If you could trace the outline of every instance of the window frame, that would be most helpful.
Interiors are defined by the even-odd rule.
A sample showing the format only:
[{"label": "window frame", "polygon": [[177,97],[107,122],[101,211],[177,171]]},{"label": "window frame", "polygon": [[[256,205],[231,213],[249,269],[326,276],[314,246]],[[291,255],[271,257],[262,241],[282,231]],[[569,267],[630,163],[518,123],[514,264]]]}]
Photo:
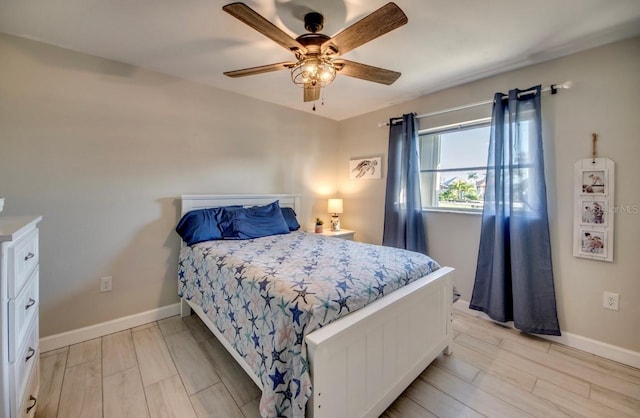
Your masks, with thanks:
[{"label": "window frame", "polygon": [[[423,137],[430,135],[439,135],[473,129],[491,127],[491,117],[486,117],[453,124],[418,130],[418,136],[420,143],[419,149],[422,150],[423,142]],[[421,155],[420,162],[420,180],[422,184],[422,178],[424,173],[431,174],[466,171],[471,172],[477,171],[484,172],[486,177],[486,173],[489,168],[487,164],[481,166],[461,167],[441,169],[424,169],[422,166],[423,161]],[[463,208],[432,206],[424,206],[425,199],[423,195],[422,200],[422,210],[428,212],[444,212],[481,215],[483,210],[482,208]],[[437,193],[434,198],[439,202]],[[424,191],[423,186],[421,183],[421,191]],[[439,148],[437,152],[442,152]],[[433,194],[430,200],[433,200]]]}]

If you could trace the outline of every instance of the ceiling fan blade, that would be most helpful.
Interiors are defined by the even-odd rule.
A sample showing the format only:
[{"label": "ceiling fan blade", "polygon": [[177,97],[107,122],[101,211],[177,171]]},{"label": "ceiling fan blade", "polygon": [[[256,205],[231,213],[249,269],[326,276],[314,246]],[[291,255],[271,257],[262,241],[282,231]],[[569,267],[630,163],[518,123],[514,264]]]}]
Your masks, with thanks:
[{"label": "ceiling fan blade", "polygon": [[313,86],[310,84],[306,84],[304,87],[304,102],[317,101],[320,97],[320,86]]},{"label": "ceiling fan blade", "polygon": [[282,62],[278,63],[255,67],[232,71],[224,72],[224,75],[235,78],[240,77],[254,75],[264,73],[292,68],[296,64],[293,62]]},{"label": "ceiling fan blade", "polygon": [[333,46],[337,47],[338,54],[342,55],[354,49],[407,23],[408,19],[402,10],[394,3],[390,2],[337,34],[322,45],[322,52]]},{"label": "ceiling fan blade", "polygon": [[393,71],[360,63],[343,59],[333,60],[339,74],[374,82],[387,85],[391,85],[401,76],[400,72]]},{"label": "ceiling fan blade", "polygon": [[286,33],[242,2],[237,2],[223,6],[223,10],[244,23],[256,30],[288,50],[293,51],[299,50],[306,53],[306,48]]}]

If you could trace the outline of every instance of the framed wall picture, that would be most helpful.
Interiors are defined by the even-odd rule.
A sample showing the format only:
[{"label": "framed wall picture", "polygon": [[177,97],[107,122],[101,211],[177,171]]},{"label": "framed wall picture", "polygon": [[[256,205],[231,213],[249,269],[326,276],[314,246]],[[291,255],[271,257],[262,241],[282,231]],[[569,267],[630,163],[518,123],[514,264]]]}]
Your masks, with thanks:
[{"label": "framed wall picture", "polygon": [[382,157],[374,157],[372,158],[351,159],[349,162],[349,177],[351,180],[366,179],[381,179],[381,163]]},{"label": "framed wall picture", "polygon": [[578,161],[575,165],[574,186],[574,228],[573,251],[574,256],[600,261],[612,262],[614,251],[614,207],[615,165],[613,161],[607,158],[592,158]]}]

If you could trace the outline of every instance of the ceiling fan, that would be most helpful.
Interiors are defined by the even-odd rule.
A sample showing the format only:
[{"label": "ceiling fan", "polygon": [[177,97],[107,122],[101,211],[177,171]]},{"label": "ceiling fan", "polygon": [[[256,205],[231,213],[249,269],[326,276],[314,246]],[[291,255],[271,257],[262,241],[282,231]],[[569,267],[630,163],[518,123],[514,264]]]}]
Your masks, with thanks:
[{"label": "ceiling fan", "polygon": [[332,37],[318,32],[323,29],[324,18],[322,14],[315,12],[307,13],[304,17],[305,29],[310,32],[301,35],[294,39],[265,18],[243,3],[237,2],[223,6],[223,10],[293,53],[296,57],[296,61],[278,63],[232,71],[224,72],[228,77],[240,77],[287,69],[291,70],[291,76],[294,83],[304,88],[304,102],[319,100],[320,89],[330,84],[335,78],[337,72],[352,77],[387,85],[391,85],[400,77],[401,73],[339,58],[342,55],[407,23],[408,19],[402,10],[394,3],[390,2]]}]

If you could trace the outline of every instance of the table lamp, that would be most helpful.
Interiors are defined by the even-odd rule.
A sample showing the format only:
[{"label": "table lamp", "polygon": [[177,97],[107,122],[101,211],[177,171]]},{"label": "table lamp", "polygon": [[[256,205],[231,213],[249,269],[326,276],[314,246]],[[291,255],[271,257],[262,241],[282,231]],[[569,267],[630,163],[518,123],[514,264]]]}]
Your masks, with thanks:
[{"label": "table lamp", "polygon": [[333,198],[328,200],[328,212],[332,214],[331,221],[331,231],[340,231],[340,220],[338,214],[343,213],[343,199]]}]

